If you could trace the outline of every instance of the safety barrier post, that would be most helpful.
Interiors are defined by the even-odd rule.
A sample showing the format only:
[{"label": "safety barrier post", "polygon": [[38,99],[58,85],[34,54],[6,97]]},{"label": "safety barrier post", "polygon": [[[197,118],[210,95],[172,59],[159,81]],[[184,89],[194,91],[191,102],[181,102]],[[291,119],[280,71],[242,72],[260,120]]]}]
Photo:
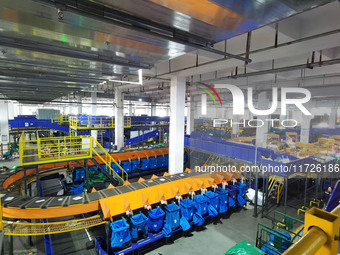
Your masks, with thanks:
[{"label": "safety barrier post", "polygon": [[25,144],[25,134],[26,133],[22,132],[21,137],[19,141],[19,153],[20,161],[20,165],[23,165],[24,148]]},{"label": "safety barrier post", "polygon": [[39,136],[37,134],[37,143],[38,157],[40,161],[41,159],[41,144]]},{"label": "safety barrier post", "polygon": [[60,148],[60,141],[58,138],[58,157],[60,161],[60,153],[61,155]]}]

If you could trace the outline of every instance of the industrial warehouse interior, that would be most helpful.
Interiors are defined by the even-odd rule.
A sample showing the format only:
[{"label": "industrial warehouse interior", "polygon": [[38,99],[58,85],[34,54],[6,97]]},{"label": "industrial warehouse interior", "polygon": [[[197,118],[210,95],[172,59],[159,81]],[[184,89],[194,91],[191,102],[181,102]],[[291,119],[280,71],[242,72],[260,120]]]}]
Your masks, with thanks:
[{"label": "industrial warehouse interior", "polygon": [[215,255],[312,255],[340,255],[340,1],[330,0],[41,0],[0,0],[0,255],[125,255],[129,254],[164,255],[210,254]]}]

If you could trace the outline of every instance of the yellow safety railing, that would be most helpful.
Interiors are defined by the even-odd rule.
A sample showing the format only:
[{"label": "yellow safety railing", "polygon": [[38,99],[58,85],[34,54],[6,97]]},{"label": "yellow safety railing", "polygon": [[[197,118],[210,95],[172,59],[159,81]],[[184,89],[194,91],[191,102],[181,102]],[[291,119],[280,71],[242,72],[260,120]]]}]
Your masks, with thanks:
[{"label": "yellow safety railing", "polygon": [[[104,117],[88,116],[86,120],[84,117],[81,118],[77,116],[71,116],[69,117],[70,127],[72,129],[97,129],[114,128],[115,126],[115,117]],[[124,117],[124,128],[130,128],[131,126],[131,117]]]},{"label": "yellow safety railing", "polygon": [[[25,140],[25,135],[23,132],[19,143],[20,165],[31,165],[57,162],[64,161],[71,161],[91,158],[95,155],[104,163],[109,171],[110,175],[115,176],[124,184],[124,178],[128,181],[128,174],[101,145],[97,140],[89,136],[69,136],[49,138],[38,138],[35,140]],[[121,169],[121,176],[114,171],[111,164],[115,164]],[[96,144],[96,148],[94,148],[94,144]],[[100,154],[98,151],[99,148]]]},{"label": "yellow safety railing", "polygon": [[331,139],[319,138],[318,141],[318,155],[328,155],[333,153],[334,143],[335,145],[335,140]]},{"label": "yellow safety railing", "polygon": [[67,115],[59,114],[58,117],[57,117],[53,119],[51,119],[51,123],[56,123],[60,125],[60,124],[69,122],[69,117]]},{"label": "yellow safety railing", "polygon": [[284,185],[284,179],[283,177],[279,183],[278,187],[277,188],[277,204],[279,204],[280,196],[281,193],[283,189]]},{"label": "yellow safety railing", "polygon": [[103,224],[107,221],[103,221],[101,216],[97,215],[98,216],[93,216],[88,218],[59,222],[37,223],[20,222],[2,221],[4,235],[23,236],[32,236],[50,234],[56,234],[78,230],[96,226]]},{"label": "yellow safety railing", "polygon": [[[104,155],[100,155],[95,148],[93,151],[95,155],[99,157],[109,170],[110,175],[115,175],[120,179],[123,184],[124,182],[124,178],[125,176],[125,180],[128,181],[128,174],[115,160],[102,146],[98,141],[92,138],[95,142],[97,147]],[[113,170],[112,165],[111,167],[112,163],[116,164],[120,169],[122,173],[121,172],[121,176]]]},{"label": "yellow safety railing", "polygon": [[47,138],[40,138],[38,137],[34,140],[26,140],[24,132],[20,138],[19,145],[20,165],[30,165],[35,164],[50,163],[68,160],[77,160],[84,159],[92,157],[93,146],[90,136],[70,136]]},{"label": "yellow safety railing", "polygon": [[278,180],[278,177],[275,175],[274,175],[270,177],[269,180],[269,184],[268,191],[271,190],[272,185]]}]

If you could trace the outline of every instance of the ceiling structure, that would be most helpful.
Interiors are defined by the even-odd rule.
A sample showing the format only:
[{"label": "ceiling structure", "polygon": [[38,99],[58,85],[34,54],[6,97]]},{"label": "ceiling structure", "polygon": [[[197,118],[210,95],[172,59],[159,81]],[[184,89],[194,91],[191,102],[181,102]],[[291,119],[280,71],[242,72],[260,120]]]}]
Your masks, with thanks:
[{"label": "ceiling structure", "polygon": [[[123,85],[128,91],[129,97],[145,97],[151,101],[167,102],[169,75],[182,68],[186,68],[186,62],[193,61],[196,65],[195,75],[203,74],[199,66],[203,63],[223,59],[231,64],[225,66],[223,72],[227,72],[248,62],[249,70],[258,70],[256,65],[266,61],[260,61],[253,57],[255,32],[250,40],[245,40],[248,31],[259,28],[267,30],[267,37],[275,35],[275,25],[267,26],[285,18],[296,19],[305,11],[314,8],[311,12],[327,6],[330,0],[241,0],[237,1],[223,0],[101,0],[97,1],[81,0],[2,0],[0,8],[0,93],[7,98],[24,102],[46,102],[82,91],[102,91],[104,95],[118,84],[108,83],[104,87],[103,82],[112,79],[136,81],[138,78],[136,74],[138,69],[144,69],[144,87],[134,87],[130,85]],[[231,47],[234,38],[242,38],[242,51]],[[280,38],[283,37],[285,26],[279,25]],[[247,44],[251,55],[246,53]]]}]

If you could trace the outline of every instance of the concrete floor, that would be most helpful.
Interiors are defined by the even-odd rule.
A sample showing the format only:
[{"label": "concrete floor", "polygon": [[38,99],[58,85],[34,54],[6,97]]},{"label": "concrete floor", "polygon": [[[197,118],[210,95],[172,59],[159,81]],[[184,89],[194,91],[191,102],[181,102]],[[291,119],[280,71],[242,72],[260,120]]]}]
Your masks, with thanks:
[{"label": "concrete floor", "polygon": [[8,160],[0,161],[0,167],[6,166],[7,167],[10,169],[14,166],[16,165],[19,166],[20,164],[20,160],[19,158],[15,158],[11,160]]}]

